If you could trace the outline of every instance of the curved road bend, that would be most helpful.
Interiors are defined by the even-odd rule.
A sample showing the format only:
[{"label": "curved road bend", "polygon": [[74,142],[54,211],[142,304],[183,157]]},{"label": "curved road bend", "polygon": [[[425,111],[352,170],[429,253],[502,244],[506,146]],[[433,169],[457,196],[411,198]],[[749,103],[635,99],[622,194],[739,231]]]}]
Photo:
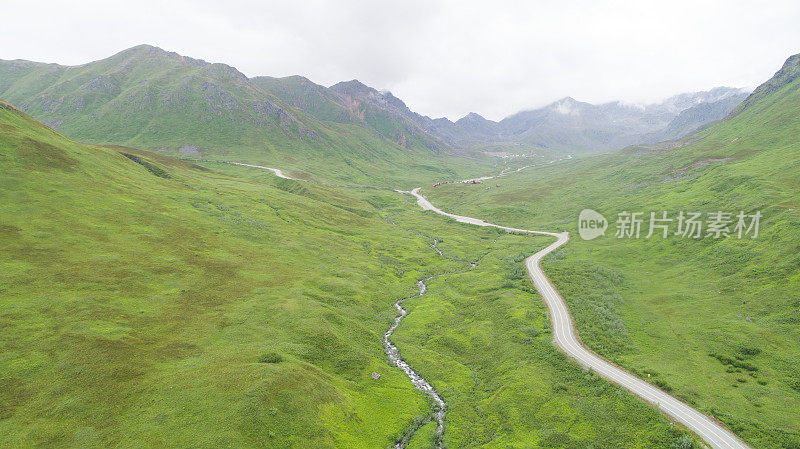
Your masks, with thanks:
[{"label": "curved road bend", "polygon": [[524,260],[529,274],[536,288],[543,298],[550,312],[553,328],[554,342],[565,353],[586,368],[590,368],[602,377],[625,388],[684,425],[701,437],[714,449],[749,449],[751,448],[731,432],[705,415],[647,382],[642,380],[606,361],[583,346],[577,338],[567,305],[545,275],[541,267],[541,260],[552,251],[567,243],[569,238],[568,233],[556,233],[527,230],[496,225],[479,219],[451,214],[438,209],[419,193],[420,187],[409,192],[397,191],[415,196],[419,205],[425,210],[430,210],[464,223],[500,228],[509,231],[552,236],[558,238],[555,242]]},{"label": "curved road bend", "polygon": [[298,181],[303,181],[303,180],[292,178],[285,175],[281,169],[272,168],[264,166],[237,162],[229,161],[213,161],[216,162],[222,162],[230,164],[243,166],[264,169],[272,171],[275,175],[280,178],[293,180]]}]

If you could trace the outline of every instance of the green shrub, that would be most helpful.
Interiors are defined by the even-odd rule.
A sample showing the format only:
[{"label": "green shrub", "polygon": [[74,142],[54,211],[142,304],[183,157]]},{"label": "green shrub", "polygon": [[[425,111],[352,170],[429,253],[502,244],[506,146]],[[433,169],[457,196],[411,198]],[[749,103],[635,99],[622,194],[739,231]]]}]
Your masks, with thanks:
[{"label": "green shrub", "polygon": [[136,155],[125,153],[119,153],[127,158],[141,165],[146,169],[152,174],[159,177],[166,179],[172,178],[171,177],[168,172]]},{"label": "green shrub", "polygon": [[283,361],[283,359],[281,355],[273,351],[269,351],[261,355],[258,360],[259,363],[279,363]]},{"label": "green shrub", "polygon": [[694,449],[695,445],[693,439],[688,435],[683,435],[676,441],[671,445],[675,449]]}]

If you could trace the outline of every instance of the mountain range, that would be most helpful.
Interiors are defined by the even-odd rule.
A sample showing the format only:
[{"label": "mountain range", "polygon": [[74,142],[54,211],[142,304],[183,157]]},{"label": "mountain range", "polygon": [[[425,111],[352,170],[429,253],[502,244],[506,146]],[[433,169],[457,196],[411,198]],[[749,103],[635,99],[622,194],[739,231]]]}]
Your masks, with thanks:
[{"label": "mountain range", "polygon": [[390,165],[410,156],[419,161],[452,153],[474,155],[478,146],[511,143],[529,148],[562,152],[591,152],[680,137],[727,115],[748,94],[739,89],[722,87],[706,91],[677,95],[659,103],[641,106],[616,102],[594,105],[568,97],[538,109],[523,111],[495,123],[473,112],[454,122],[444,118],[431,118],[412,111],[403,101],[387,91],[381,91],[354,80],[325,87],[300,76],[278,78],[263,76],[249,78],[231,66],[187,57],[147,45],[139,45],[102,60],[76,66],[67,66],[19,60],[0,60],[0,96],[65,135],[87,142],[131,145],[189,157],[225,157],[293,165],[317,165],[335,160],[341,165],[366,170],[375,164]]}]

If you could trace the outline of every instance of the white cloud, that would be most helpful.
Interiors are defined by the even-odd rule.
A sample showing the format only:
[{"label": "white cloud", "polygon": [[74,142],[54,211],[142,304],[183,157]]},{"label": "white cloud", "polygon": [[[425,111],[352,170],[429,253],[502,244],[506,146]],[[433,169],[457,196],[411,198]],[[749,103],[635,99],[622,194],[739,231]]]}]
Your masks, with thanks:
[{"label": "white cloud", "polygon": [[555,111],[563,115],[579,115],[580,111],[572,106],[571,102],[565,99],[558,102],[555,106]]},{"label": "white cloud", "polygon": [[3,8],[3,26],[0,30],[0,59],[18,58],[73,64],[99,59],[139,43],[148,43],[186,55],[235,66],[249,76],[302,74],[324,85],[355,78],[379,89],[389,89],[419,113],[456,119],[471,110],[494,119],[567,96],[590,102],[621,100],[631,103],[649,103],[679,92],[707,89],[719,85],[751,87],[768,78],[789,55],[800,51],[800,1],[782,0],[758,3],[720,0],[634,1],[515,1],[483,2],[454,0],[386,2],[360,0],[340,1],[164,1],[144,0],[133,2],[87,0],[82,2],[36,2],[5,0]]}]

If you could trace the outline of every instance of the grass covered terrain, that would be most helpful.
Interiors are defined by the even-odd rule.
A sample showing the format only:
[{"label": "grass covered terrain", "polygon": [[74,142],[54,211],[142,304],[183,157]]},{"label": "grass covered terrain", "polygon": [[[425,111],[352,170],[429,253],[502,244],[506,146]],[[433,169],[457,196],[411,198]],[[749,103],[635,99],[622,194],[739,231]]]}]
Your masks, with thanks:
[{"label": "grass covered terrain", "polygon": [[[417,420],[430,412],[430,406],[399,369],[388,365],[380,342],[395,313],[391,303],[414,292],[416,280],[431,274],[454,272],[431,282],[426,296],[406,303],[410,311],[394,338],[407,360],[439,390],[449,405],[445,438],[448,447],[691,447],[691,438],[625,392],[576,367],[551,346],[544,308],[525,280],[521,257],[547,243],[542,239],[508,235],[446,221],[419,211],[411,199],[386,190],[336,188],[275,178],[264,170],[216,164],[197,165],[134,149],[82,145],[66,139],[5,103],[0,103],[0,261],[0,323],[0,447],[388,447]],[[419,430],[409,447],[430,447],[434,429],[429,425]],[[443,258],[430,248],[430,240],[412,230],[442,239]]]},{"label": "grass covered terrain", "polygon": [[[736,115],[679,144],[630,148],[622,153],[560,163],[498,180],[500,187],[448,185],[422,190],[434,204],[449,212],[479,217],[498,223],[532,229],[571,231],[572,242],[544,262],[544,268],[570,305],[583,341],[601,354],[679,396],[708,414],[718,417],[743,438],[758,448],[800,448],[800,349],[800,297],[800,219],[798,197],[800,174],[800,80],[794,78],[777,87],[771,82],[768,90]],[[650,212],[667,211],[673,219],[680,211],[708,213],[717,211],[763,213],[758,239],[655,237],[645,240]],[[611,222],[604,238],[582,241],[577,232],[577,216],[584,207],[597,210]],[[618,212],[645,212],[641,239],[614,239]],[[799,62],[796,56],[786,66]]]},{"label": "grass covered terrain", "polygon": [[[375,447],[388,445],[411,420],[429,408],[402,373],[385,365],[380,338],[392,316],[391,299],[408,293],[418,275],[413,269],[433,262],[426,243],[413,235],[391,234],[395,227],[385,224],[368,202],[349,193],[265,178],[260,181],[237,179],[196,166],[130,149],[124,149],[169,175],[162,176],[113,149],[74,144],[5,105],[0,111],[2,162],[2,309],[0,423],[3,446],[107,447],[112,446],[179,447],[258,446]],[[379,383],[368,377],[373,370],[383,375]]]}]

